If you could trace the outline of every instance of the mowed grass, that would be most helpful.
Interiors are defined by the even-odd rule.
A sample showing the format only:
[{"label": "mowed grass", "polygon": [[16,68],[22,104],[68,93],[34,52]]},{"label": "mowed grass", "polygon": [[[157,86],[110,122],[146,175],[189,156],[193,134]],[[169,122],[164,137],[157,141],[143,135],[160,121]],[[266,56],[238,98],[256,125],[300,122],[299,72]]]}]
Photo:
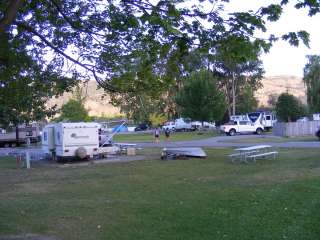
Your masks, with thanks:
[{"label": "mowed grass", "polygon": [[[206,131],[202,131],[182,132],[172,132],[170,135],[170,141],[179,141],[196,140],[208,138],[216,136],[220,134],[216,131],[210,130]],[[120,134],[115,135],[113,139],[114,141],[119,142],[152,142],[154,141],[154,137],[153,132],[142,132],[142,133]],[[161,132],[160,137],[160,141],[165,141],[166,139],[164,132]]]},{"label": "mowed grass", "polygon": [[30,170],[23,169],[19,170],[15,169],[15,162],[9,159],[0,159],[0,235],[20,235],[29,233],[54,236],[58,239],[181,239],[291,239],[320,239],[320,149],[278,149],[280,154],[277,160],[261,160],[254,164],[231,164],[226,157],[233,149],[206,149],[208,159],[199,159],[168,161],[157,160],[161,149],[147,149],[142,153],[153,157],[155,159],[125,163],[101,164],[97,165],[64,167],[53,164],[37,166]]},{"label": "mowed grass", "polygon": [[254,138],[249,138],[251,137],[246,138],[236,139],[232,138],[221,141],[222,142],[245,143],[275,143],[294,142],[310,142],[319,141],[319,139],[315,136],[311,136],[291,137],[273,137],[261,135]]}]

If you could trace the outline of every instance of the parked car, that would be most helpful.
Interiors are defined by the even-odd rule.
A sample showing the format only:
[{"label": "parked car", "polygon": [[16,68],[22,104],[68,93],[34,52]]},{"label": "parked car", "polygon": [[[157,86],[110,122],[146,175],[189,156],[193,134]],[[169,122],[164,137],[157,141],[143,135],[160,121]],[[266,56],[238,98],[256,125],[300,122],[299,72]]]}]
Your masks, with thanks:
[{"label": "parked car", "polygon": [[208,129],[212,129],[216,127],[215,122],[203,122],[203,123],[200,121],[193,121],[191,124],[194,130],[195,129],[199,129],[203,128]]},{"label": "parked car", "polygon": [[175,131],[175,122],[173,121],[169,121],[165,123],[162,127],[162,128],[165,132],[165,130]]},{"label": "parked car", "polygon": [[146,123],[142,123],[138,125],[134,130],[135,131],[144,131],[149,129],[149,125]]},{"label": "parked car", "polygon": [[314,113],[313,116],[313,120],[315,121],[319,121],[320,119],[320,113]]},{"label": "parked car", "polygon": [[250,121],[232,121],[228,123],[221,126],[220,129],[223,132],[227,135],[232,136],[238,133],[253,133],[260,134],[264,131],[264,127],[262,124],[258,123],[253,123]]},{"label": "parked car", "polygon": [[248,116],[246,114],[244,115],[231,115],[230,117],[230,121],[241,121],[248,120]]},{"label": "parked car", "polygon": [[297,122],[305,122],[309,121],[308,117],[302,117],[298,119]]},{"label": "parked car", "polygon": [[201,128],[202,127],[202,123],[199,121],[193,121],[191,124],[193,128],[197,130]]},{"label": "parked car", "polygon": [[191,120],[190,118],[179,118],[175,120],[175,130],[177,131],[181,130],[179,131],[189,131],[196,130],[194,129],[196,128],[192,127]]},{"label": "parked car", "polygon": [[216,126],[215,122],[204,122],[203,125],[204,128],[207,128],[212,129],[216,127]]}]

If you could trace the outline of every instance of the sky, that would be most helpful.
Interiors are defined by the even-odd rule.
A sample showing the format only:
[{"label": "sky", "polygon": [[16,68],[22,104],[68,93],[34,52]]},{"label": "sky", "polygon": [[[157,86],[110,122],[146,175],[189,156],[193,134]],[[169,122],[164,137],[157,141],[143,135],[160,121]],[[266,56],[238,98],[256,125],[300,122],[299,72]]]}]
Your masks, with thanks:
[{"label": "sky", "polygon": [[[279,21],[267,24],[268,34],[281,35],[290,31],[306,30],[310,35],[310,48],[308,48],[302,44],[298,47],[292,47],[289,43],[282,41],[276,42],[268,53],[262,55],[262,59],[265,71],[265,76],[273,76],[286,75],[302,77],[303,75],[303,68],[307,62],[306,55],[314,54],[319,55],[320,53],[320,14],[312,17],[308,17],[307,10],[298,10],[293,7],[293,4],[285,7],[284,11]],[[272,3],[277,3],[280,1],[266,0],[232,0],[224,7],[228,11],[245,11],[251,9],[256,10],[261,6],[266,6]],[[260,36],[261,32],[256,35]]]}]

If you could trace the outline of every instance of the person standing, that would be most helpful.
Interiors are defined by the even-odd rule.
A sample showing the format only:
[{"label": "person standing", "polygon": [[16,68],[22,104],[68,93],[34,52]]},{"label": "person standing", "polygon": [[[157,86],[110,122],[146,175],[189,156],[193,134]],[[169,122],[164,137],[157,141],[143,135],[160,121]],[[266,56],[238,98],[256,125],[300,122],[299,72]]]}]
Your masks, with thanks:
[{"label": "person standing", "polygon": [[165,131],[166,141],[169,141],[170,137],[170,133],[171,133],[169,128],[166,128]]},{"label": "person standing", "polygon": [[160,139],[159,141],[160,135],[160,130],[158,126],[154,131],[155,143],[159,143]]}]

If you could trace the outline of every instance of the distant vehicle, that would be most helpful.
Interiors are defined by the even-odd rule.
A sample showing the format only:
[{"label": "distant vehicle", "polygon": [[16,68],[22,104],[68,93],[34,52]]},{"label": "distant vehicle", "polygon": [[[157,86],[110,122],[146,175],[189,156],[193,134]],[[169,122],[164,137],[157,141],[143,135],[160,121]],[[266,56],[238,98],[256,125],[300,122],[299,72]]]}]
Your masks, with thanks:
[{"label": "distant vehicle", "polygon": [[203,125],[204,128],[207,128],[212,129],[216,127],[216,126],[215,122],[204,122]]},{"label": "distant vehicle", "polygon": [[296,122],[305,122],[309,121],[309,118],[307,117],[303,117],[299,118]]},{"label": "distant vehicle", "polygon": [[76,123],[58,123],[46,125],[43,130],[42,139],[42,148],[45,153],[50,155],[58,160],[58,161],[67,158],[72,158],[77,157],[81,159],[88,159],[98,154],[99,144],[99,131],[100,125],[96,123],[90,123],[78,122]]},{"label": "distant vehicle", "polygon": [[231,115],[230,117],[230,121],[245,121],[249,120],[247,115],[246,114],[244,115]]},{"label": "distant vehicle", "polygon": [[196,128],[192,127],[191,120],[190,118],[179,118],[175,120],[175,130],[178,131],[189,131],[196,130],[194,129]]},{"label": "distant vehicle", "polygon": [[320,120],[320,113],[317,113],[313,114],[313,120],[316,121]]},{"label": "distant vehicle", "polygon": [[190,124],[192,124],[193,129],[199,129],[203,128],[208,129],[212,129],[216,127],[215,122],[203,122],[203,123],[200,121],[194,121]]},{"label": "distant vehicle", "polygon": [[135,127],[134,131],[144,131],[149,129],[149,128],[148,124],[144,123],[139,124],[137,127]]},{"label": "distant vehicle", "polygon": [[201,128],[202,127],[202,123],[199,121],[192,121],[191,124],[193,128],[197,130]]},{"label": "distant vehicle", "polygon": [[258,122],[257,123],[253,123],[250,121],[232,121],[228,123],[221,126],[220,125],[220,130],[226,134],[227,135],[232,136],[238,133],[251,133],[262,134],[262,133],[264,130],[264,126]]},{"label": "distant vehicle", "polygon": [[173,121],[169,121],[165,123],[162,127],[162,128],[165,132],[165,130],[175,131],[175,122]]},{"label": "distant vehicle", "polygon": [[41,142],[41,133],[39,125],[36,123],[32,123],[34,124],[23,124],[18,126],[19,139],[17,141],[16,136],[16,131],[15,127],[10,127],[10,128],[7,132],[5,129],[1,129],[0,132],[0,146],[9,147],[17,145],[18,143],[21,144],[27,143],[28,139],[29,139],[31,143]]}]

